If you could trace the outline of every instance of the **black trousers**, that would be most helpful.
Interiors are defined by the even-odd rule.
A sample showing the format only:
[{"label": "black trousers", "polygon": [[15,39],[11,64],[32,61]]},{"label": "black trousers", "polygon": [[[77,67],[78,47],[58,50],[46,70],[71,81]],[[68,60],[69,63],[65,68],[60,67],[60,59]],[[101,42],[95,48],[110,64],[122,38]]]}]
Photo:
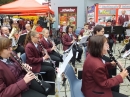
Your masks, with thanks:
[{"label": "black trousers", "polygon": [[71,60],[73,66],[75,67],[76,56],[76,52],[78,52],[78,55],[77,60],[81,60],[82,55],[83,51],[82,48],[81,48],[77,45],[78,46],[74,46],[72,49],[73,53],[73,56]]},{"label": "black trousers", "polygon": [[55,71],[52,65],[53,64],[51,64],[47,62],[42,62],[41,69],[40,71],[43,72],[47,72],[43,75],[45,75],[45,80],[48,81],[53,81],[54,83],[55,79]]},{"label": "black trousers", "polygon": [[108,42],[110,51],[114,52],[113,51],[112,48],[114,43],[113,39],[108,39]]},{"label": "black trousers", "polygon": [[17,53],[19,53],[20,51],[21,54],[25,53],[24,47],[20,45],[19,44],[16,50],[13,50]]},{"label": "black trousers", "polygon": [[47,97],[47,96],[51,90],[51,85],[42,81],[43,86],[47,88],[49,88],[48,92],[44,92],[43,88],[35,81],[37,80],[32,80],[31,83],[30,87],[29,85],[29,90],[26,91],[21,94],[22,96],[23,97]]},{"label": "black trousers", "polygon": [[113,97],[129,97],[123,94],[112,91]]},{"label": "black trousers", "polygon": [[62,62],[62,57],[61,59],[62,55],[61,57],[57,52],[53,51],[50,53],[49,54],[50,56],[53,61],[56,61],[55,64],[56,67],[59,67],[59,62]]},{"label": "black trousers", "polygon": [[[41,68],[41,72],[46,72],[46,73],[42,75],[43,79],[46,81],[56,82],[55,81],[55,79],[56,77],[54,68],[51,66],[53,65],[47,62],[42,62]],[[50,94],[53,95],[55,94],[55,84],[53,83],[51,84],[50,84],[52,88]]]},{"label": "black trousers", "polygon": [[[116,66],[115,68],[109,69],[108,72],[109,74],[109,78],[112,78],[112,75],[116,75]],[[119,92],[119,90],[120,86],[118,85],[111,88],[111,90],[115,92]],[[106,61],[104,62],[111,62],[110,58],[104,55],[102,58],[104,60]]]}]

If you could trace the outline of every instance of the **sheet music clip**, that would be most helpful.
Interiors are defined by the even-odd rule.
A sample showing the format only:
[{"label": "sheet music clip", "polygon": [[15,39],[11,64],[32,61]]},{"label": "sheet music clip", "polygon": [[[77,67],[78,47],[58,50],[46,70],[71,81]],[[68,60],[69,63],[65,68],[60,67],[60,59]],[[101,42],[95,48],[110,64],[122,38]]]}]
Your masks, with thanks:
[{"label": "sheet music clip", "polygon": [[129,55],[130,55],[130,49],[124,53],[122,57],[125,58]]}]

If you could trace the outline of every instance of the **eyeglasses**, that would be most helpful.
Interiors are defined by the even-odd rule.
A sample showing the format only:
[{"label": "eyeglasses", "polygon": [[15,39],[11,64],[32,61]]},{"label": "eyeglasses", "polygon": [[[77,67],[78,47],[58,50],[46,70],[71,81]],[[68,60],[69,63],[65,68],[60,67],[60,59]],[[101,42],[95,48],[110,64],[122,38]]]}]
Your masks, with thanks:
[{"label": "eyeglasses", "polygon": [[10,46],[4,49],[11,50],[12,48],[12,46]]},{"label": "eyeglasses", "polygon": [[33,37],[39,39],[41,37]]}]

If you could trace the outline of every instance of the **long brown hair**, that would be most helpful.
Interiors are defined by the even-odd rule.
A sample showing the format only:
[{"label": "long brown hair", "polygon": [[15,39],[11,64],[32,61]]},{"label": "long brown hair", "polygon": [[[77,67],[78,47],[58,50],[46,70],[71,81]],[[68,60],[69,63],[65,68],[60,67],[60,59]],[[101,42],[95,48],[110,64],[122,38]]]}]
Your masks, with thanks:
[{"label": "long brown hair", "polygon": [[38,32],[34,31],[30,31],[27,35],[26,37],[24,46],[28,45],[26,44],[32,41],[31,38],[32,35],[33,37],[37,35],[35,34],[40,34]]}]

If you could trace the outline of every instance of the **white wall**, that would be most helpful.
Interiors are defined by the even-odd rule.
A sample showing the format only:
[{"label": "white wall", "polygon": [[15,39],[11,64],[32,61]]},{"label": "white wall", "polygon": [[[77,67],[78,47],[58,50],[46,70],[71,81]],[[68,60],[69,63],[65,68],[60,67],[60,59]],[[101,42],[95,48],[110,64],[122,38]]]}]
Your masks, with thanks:
[{"label": "white wall", "polygon": [[77,27],[83,27],[83,26],[85,22],[85,5],[84,0],[51,0],[51,7],[54,12],[55,12],[56,20],[56,27],[58,27],[58,7],[77,7]]}]

